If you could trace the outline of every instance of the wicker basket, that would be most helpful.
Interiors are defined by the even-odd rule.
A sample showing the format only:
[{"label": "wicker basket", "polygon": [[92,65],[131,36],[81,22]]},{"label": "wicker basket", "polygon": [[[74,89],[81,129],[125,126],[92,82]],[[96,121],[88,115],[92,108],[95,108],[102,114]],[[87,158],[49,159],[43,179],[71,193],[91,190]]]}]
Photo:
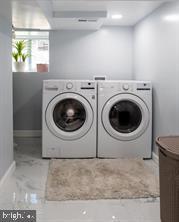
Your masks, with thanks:
[{"label": "wicker basket", "polygon": [[164,222],[179,222],[179,137],[175,136],[172,136],[168,137],[161,137],[157,138],[156,142],[159,147],[159,158],[160,178],[160,199],[161,217],[161,221]]}]

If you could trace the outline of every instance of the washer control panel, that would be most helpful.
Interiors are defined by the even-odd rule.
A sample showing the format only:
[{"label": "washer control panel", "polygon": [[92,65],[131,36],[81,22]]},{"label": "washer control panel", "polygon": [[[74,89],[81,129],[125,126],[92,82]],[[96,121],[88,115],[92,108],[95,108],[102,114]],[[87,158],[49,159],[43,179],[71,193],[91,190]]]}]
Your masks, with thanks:
[{"label": "washer control panel", "polygon": [[82,82],[81,85],[81,89],[84,90],[94,90],[95,88],[95,82],[85,81],[87,82]]},{"label": "washer control panel", "polygon": [[47,91],[58,91],[59,87],[57,83],[47,82],[45,82],[44,86],[44,90]]}]

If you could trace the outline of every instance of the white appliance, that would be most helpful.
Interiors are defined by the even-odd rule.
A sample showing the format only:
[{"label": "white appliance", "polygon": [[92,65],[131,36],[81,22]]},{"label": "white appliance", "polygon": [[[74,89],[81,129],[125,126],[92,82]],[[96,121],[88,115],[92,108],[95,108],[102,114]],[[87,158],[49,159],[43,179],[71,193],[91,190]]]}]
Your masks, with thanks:
[{"label": "white appliance", "polygon": [[152,87],[150,82],[128,81],[103,81],[98,83],[98,147],[97,156],[103,158],[131,158],[135,157],[144,158],[151,158],[152,125]]},{"label": "white appliance", "polygon": [[43,146],[42,156],[45,158],[83,158],[96,157],[96,128],[97,122],[96,118],[97,88],[95,81],[54,80],[45,80],[43,86],[43,119],[42,148]]}]

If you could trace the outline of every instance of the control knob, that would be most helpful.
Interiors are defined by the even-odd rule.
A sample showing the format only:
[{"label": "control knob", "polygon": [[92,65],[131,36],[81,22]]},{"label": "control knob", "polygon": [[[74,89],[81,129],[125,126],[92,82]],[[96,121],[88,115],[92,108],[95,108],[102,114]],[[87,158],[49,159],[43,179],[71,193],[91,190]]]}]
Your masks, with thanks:
[{"label": "control knob", "polygon": [[123,88],[125,91],[129,90],[129,85],[128,84],[124,84],[123,87]]},{"label": "control knob", "polygon": [[66,84],[66,88],[68,89],[72,89],[73,88],[73,84],[70,82]]}]

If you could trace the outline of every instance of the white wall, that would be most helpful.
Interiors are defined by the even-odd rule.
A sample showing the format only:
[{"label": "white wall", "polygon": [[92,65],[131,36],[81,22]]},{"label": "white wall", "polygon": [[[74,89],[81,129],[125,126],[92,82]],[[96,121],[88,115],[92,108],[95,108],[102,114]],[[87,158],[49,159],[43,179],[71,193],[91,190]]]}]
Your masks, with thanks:
[{"label": "white wall", "polygon": [[[135,62],[135,78],[140,79],[151,80],[153,84],[154,92],[153,91],[154,105],[153,111],[154,117],[153,124],[154,136],[154,140],[158,136],[165,135],[172,135],[179,134],[179,21],[171,22],[163,20],[165,16],[171,14],[179,14],[179,3],[175,2],[173,3],[168,3],[164,5],[143,21],[138,24],[135,28],[134,33],[134,44],[135,52],[134,56]],[[155,152],[158,152],[154,141],[154,148]]]},{"label": "white wall", "polygon": [[73,79],[92,79],[94,75],[106,75],[110,79],[131,79],[132,75],[133,61],[133,43],[132,28],[128,27],[113,27],[109,28],[105,27],[97,31],[52,31],[50,34],[50,71],[53,73],[59,73],[59,77]]},{"label": "white wall", "polygon": [[1,60],[0,71],[0,180],[4,174],[13,161],[13,135],[12,128],[13,130],[12,124],[13,120],[12,119],[12,82],[11,59],[11,31],[12,27],[11,16],[11,8],[10,1],[0,1],[0,56]]}]

